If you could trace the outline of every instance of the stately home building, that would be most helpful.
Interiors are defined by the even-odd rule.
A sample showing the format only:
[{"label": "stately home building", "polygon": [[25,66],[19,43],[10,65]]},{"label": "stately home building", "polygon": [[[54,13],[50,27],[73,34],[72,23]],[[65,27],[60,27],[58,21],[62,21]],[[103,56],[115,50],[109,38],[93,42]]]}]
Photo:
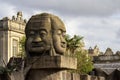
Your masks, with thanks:
[{"label": "stately home building", "polygon": [[118,51],[115,53],[113,53],[112,49],[108,48],[107,48],[104,54],[96,56],[93,57],[94,67],[95,68],[101,69],[101,70],[105,72],[105,74],[109,75],[110,74],[116,70],[120,71],[120,51]]},{"label": "stately home building", "polygon": [[24,35],[24,29],[26,24],[26,20],[23,19],[22,12],[18,12],[17,15],[18,16],[12,16],[12,19],[8,18],[9,17],[4,17],[4,18],[0,20],[0,66],[5,65],[8,61],[10,58],[11,57],[16,56],[18,55],[20,51],[19,46],[19,42]]},{"label": "stately home building", "polygon": [[95,56],[97,56],[102,53],[100,52],[98,46],[96,44],[96,47],[95,45],[93,49],[91,46],[88,50],[89,56],[93,56],[91,57]]}]

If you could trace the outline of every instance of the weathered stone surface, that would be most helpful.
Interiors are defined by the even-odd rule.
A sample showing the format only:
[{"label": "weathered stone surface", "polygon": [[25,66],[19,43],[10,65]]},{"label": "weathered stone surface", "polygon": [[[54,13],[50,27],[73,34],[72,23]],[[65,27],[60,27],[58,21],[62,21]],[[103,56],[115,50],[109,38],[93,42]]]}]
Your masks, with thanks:
[{"label": "weathered stone surface", "polygon": [[10,79],[11,80],[24,80],[24,74],[20,71],[14,71],[9,75]]},{"label": "weathered stone surface", "polygon": [[99,55],[101,56],[94,56],[93,59],[94,57],[93,61],[96,63],[104,63],[111,62],[109,63],[115,62],[119,62],[120,60],[120,56],[118,55],[106,55],[108,56],[104,55]]},{"label": "weathered stone surface", "polygon": [[67,72],[65,70],[61,70],[63,71],[57,69],[53,70],[52,69],[46,70],[48,69],[44,70],[32,70],[34,69],[30,70],[28,74],[27,75],[26,79],[24,80],[71,80],[71,74]]},{"label": "weathered stone surface", "polygon": [[80,80],[91,80],[90,76],[88,75],[80,75]]},{"label": "weathered stone surface", "polygon": [[30,58],[26,61],[27,65],[27,66],[32,65],[31,69],[44,69],[49,68],[50,70],[50,68],[65,69],[76,69],[77,67],[77,59],[75,58],[63,56],[44,56],[40,57],[34,57]]},{"label": "weathered stone surface", "polygon": [[65,36],[66,30],[64,24],[57,16],[47,13],[41,13],[43,14],[38,14],[31,17],[26,25],[25,31],[26,37],[26,43],[25,50],[26,48],[27,57],[39,56],[48,55],[53,56],[60,55],[64,55],[66,49],[66,45]]},{"label": "weathered stone surface", "polygon": [[62,80],[72,80],[72,76],[70,72],[64,71],[62,74]]},{"label": "weathered stone surface", "polygon": [[71,80],[80,80],[80,74],[74,73],[73,72],[72,76],[73,79]]},{"label": "weathered stone surface", "polygon": [[77,62],[76,58],[69,57],[63,56],[65,53],[66,49],[66,45],[65,36],[66,30],[64,24],[57,16],[47,13],[43,13],[41,14],[33,15],[29,20],[27,24],[26,25],[25,31],[26,37],[26,44],[25,48],[27,56],[27,58],[25,62],[26,67],[28,67],[28,71],[25,67],[26,70],[24,70],[26,74],[27,72],[26,79],[24,80],[71,80],[71,74],[66,72],[65,71],[65,70],[72,69],[76,69],[77,67]]},{"label": "weathered stone surface", "polygon": [[90,76],[91,78],[91,80],[98,80],[97,77],[98,76]]},{"label": "weathered stone surface", "polygon": [[80,75],[80,80],[105,80],[105,78],[100,76],[96,76],[84,75]]},{"label": "weathered stone surface", "polygon": [[98,80],[105,80],[105,78],[101,76],[97,76]]},{"label": "weathered stone surface", "polygon": [[104,55],[113,55],[113,53],[112,49],[108,48],[107,48]]}]

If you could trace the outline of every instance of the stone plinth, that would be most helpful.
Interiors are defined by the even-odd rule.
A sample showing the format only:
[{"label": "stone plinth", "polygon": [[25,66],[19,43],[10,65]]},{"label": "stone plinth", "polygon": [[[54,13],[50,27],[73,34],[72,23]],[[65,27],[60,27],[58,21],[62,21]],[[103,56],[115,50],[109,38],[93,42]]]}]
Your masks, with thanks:
[{"label": "stone plinth", "polygon": [[71,73],[65,71],[51,70],[53,69],[49,70],[30,70],[30,71],[27,75],[27,76],[25,80],[72,80],[71,77]]},{"label": "stone plinth", "polygon": [[26,66],[31,66],[30,70],[29,71],[26,76],[26,79],[24,80],[71,80],[71,73],[67,72],[68,69],[76,69],[77,67],[77,59],[75,58],[63,56],[42,56],[40,57],[33,57],[26,60]]},{"label": "stone plinth", "polygon": [[29,59],[27,59],[26,64],[27,62],[27,66],[31,65],[31,69],[44,69],[48,68],[48,69],[52,68],[53,70],[53,68],[60,69],[76,69],[77,67],[77,59],[75,58],[63,56],[42,56],[40,57],[33,57]]},{"label": "stone plinth", "polygon": [[73,73],[72,76],[72,80],[80,80],[80,74],[76,73]]}]

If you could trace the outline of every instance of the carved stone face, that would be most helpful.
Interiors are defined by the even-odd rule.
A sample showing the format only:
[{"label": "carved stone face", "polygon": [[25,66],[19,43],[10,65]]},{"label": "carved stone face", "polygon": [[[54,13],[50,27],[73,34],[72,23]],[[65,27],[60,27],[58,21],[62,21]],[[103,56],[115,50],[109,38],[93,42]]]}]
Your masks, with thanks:
[{"label": "carved stone face", "polygon": [[63,54],[66,50],[66,43],[65,38],[66,30],[63,23],[61,21],[57,20],[56,19],[52,27],[53,29],[53,45],[55,50],[57,54]]},{"label": "carved stone face", "polygon": [[48,54],[49,55],[53,47],[57,55],[58,54],[64,54],[64,53],[66,49],[66,48],[65,35],[66,30],[62,21],[56,16],[50,14],[44,13],[43,14],[32,16],[28,22],[25,29],[26,37],[26,52],[31,56],[40,56],[45,54],[45,56],[47,52]]},{"label": "carved stone face", "polygon": [[27,36],[26,42],[26,46],[27,52],[28,52],[30,56],[37,56],[44,55],[44,53],[48,53],[46,52],[50,50],[51,42],[51,34],[50,30],[51,32],[51,27],[49,23],[50,23],[48,18],[43,19],[41,20],[35,21],[34,18],[29,21],[26,30],[27,28],[26,33],[26,38]]}]

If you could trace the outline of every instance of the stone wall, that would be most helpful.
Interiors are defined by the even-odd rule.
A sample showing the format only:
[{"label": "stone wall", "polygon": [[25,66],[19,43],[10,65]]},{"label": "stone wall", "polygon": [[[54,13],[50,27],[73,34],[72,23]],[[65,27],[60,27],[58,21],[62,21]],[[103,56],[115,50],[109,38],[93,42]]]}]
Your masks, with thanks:
[{"label": "stone wall", "polygon": [[[105,78],[100,76],[96,76],[84,75],[80,75],[80,80],[105,80]],[[76,80],[77,80],[77,79],[76,78]]]},{"label": "stone wall", "polygon": [[[47,78],[43,80],[105,80],[105,78],[104,77],[96,76],[85,75],[81,75],[76,73],[72,73],[64,71],[60,72],[58,72],[53,74],[50,76],[46,76]],[[14,77],[17,77],[17,80],[22,80],[21,79],[21,78],[20,74],[19,76],[15,73],[14,75],[10,76],[11,79],[9,80],[16,80]],[[0,80],[8,80],[10,79],[6,79],[2,77],[1,76]],[[27,80],[33,79],[31,78]],[[55,77],[50,77],[53,76]],[[39,80],[41,80],[40,78]]]}]

